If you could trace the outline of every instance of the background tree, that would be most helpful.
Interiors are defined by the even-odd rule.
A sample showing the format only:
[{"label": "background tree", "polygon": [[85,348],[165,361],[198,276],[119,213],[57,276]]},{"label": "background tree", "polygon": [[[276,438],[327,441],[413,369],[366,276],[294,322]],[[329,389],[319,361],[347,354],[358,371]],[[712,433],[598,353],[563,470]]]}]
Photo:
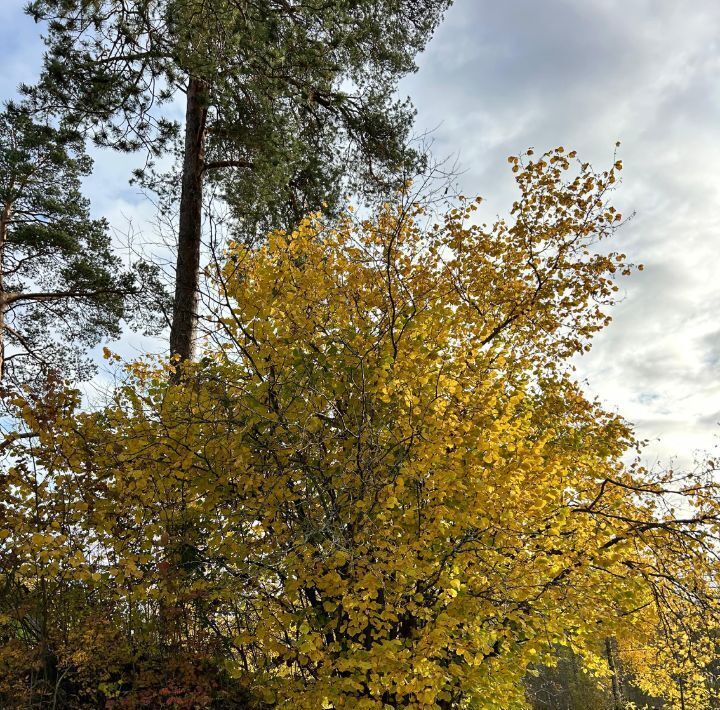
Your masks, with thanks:
[{"label": "background tree", "polygon": [[286,227],[325,200],[330,210],[348,187],[381,185],[419,158],[406,146],[412,113],[408,104],[393,98],[398,77],[414,69],[413,56],[422,48],[451,0],[350,0],[318,3],[314,0],[210,0],[142,0],[135,2],[72,0],[32,0],[28,12],[48,24],[47,51],[41,83],[27,90],[39,106],[93,129],[96,142],[125,151],[146,147],[154,156],[163,156],[179,128],[157,109],[179,92],[185,95],[185,131],[180,151],[180,194],[175,298],[169,350],[183,358],[191,357],[197,309],[204,183],[208,179],[221,180],[244,236],[257,236],[258,227]]},{"label": "background tree", "polygon": [[83,357],[84,351],[107,337],[119,337],[121,319],[130,318],[127,303],[129,297],[135,301],[131,313],[146,319],[145,326],[151,329],[153,322],[150,311],[140,305],[149,305],[155,296],[148,289],[154,278],[154,268],[138,263],[135,269],[125,269],[120,258],[113,252],[106,222],[90,218],[88,201],[81,195],[81,178],[91,172],[91,162],[85,153],[83,138],[74,130],[37,123],[24,108],[10,104],[0,115],[0,374],[5,384],[31,381],[51,368],[68,377],[84,377],[90,365]]},{"label": "background tree", "polygon": [[552,666],[540,666],[529,669],[524,681],[529,706],[534,710],[579,710],[591,708],[599,710],[613,710],[611,684],[608,679],[601,683],[583,670],[582,659],[566,648],[560,646],[556,651],[556,657]]},{"label": "background tree", "polygon": [[[613,710],[617,707],[635,707],[649,710],[666,706],[665,701],[649,696],[634,685],[632,676],[625,673],[618,679],[620,692],[613,688],[613,672],[608,658],[609,677],[599,678],[588,673],[583,666],[583,659],[565,647],[558,647],[551,665],[539,665],[530,669],[524,680],[529,707],[535,710],[585,710],[589,708],[600,710]],[[677,688],[676,684],[668,683],[666,676],[660,684],[665,688],[666,698],[673,695]],[[648,676],[655,669],[655,665],[646,658],[638,665]],[[645,678],[644,687],[653,687],[657,683],[647,682],[650,678]],[[630,640],[628,646],[633,645],[636,653],[639,645]],[[617,658],[612,659],[616,667],[622,662]],[[617,698],[619,694],[624,700],[618,705]],[[712,676],[706,673],[706,681],[711,680]],[[644,653],[650,650],[646,647],[642,647]],[[602,649],[597,649],[598,655],[602,655]]]}]

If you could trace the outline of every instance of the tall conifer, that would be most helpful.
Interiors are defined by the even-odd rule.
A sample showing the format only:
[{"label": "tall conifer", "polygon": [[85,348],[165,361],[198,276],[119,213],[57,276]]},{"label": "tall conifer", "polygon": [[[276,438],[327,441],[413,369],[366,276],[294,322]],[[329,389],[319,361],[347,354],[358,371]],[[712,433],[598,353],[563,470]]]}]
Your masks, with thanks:
[{"label": "tall conifer", "polygon": [[197,307],[203,212],[203,188],[208,179],[219,180],[245,235],[269,226],[286,226],[325,201],[330,210],[346,188],[382,184],[419,158],[406,146],[412,119],[412,107],[394,97],[398,79],[414,69],[414,56],[422,49],[451,0],[132,0],[33,0],[27,9],[33,17],[47,23],[47,50],[40,84],[27,90],[38,105],[92,128],[96,142],[128,152],[145,147],[157,157],[169,151],[181,128],[169,120],[161,105],[184,93],[185,111],[184,140],[180,146],[181,166],[176,284],[170,350],[184,359],[192,356]]}]

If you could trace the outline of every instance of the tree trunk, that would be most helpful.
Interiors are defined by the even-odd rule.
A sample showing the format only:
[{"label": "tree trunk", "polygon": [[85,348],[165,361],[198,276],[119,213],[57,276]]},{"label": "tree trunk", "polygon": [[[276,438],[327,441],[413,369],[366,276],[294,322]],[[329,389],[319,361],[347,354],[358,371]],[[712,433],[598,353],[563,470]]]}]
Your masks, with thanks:
[{"label": "tree trunk", "polygon": [[10,218],[11,208],[9,204],[4,206],[0,214],[0,384],[3,381],[5,368],[5,321],[7,306],[4,275],[5,250],[7,239],[8,223]]},{"label": "tree trunk", "polygon": [[0,382],[1,384],[4,378],[5,362],[5,318],[6,306],[3,288],[0,283]]},{"label": "tree trunk", "polygon": [[614,710],[622,710],[623,706],[622,694],[619,674],[619,670],[617,666],[612,639],[608,637],[605,641],[606,650],[609,668],[611,672],[613,707]]},{"label": "tree trunk", "polygon": [[207,109],[207,86],[200,78],[190,78],[187,93],[185,140],[180,208],[175,293],[170,338],[170,352],[183,360],[192,359],[194,351],[199,299],[199,277],[202,221],[203,176]]}]

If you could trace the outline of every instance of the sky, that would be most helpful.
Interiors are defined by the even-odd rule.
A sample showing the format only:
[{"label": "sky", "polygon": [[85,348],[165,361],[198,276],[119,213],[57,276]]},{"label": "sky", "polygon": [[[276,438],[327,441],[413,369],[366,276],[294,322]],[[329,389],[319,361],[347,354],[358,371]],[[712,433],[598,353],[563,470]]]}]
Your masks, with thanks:
[{"label": "sky", "polygon": [[[720,4],[715,0],[456,0],[425,52],[419,58],[419,71],[401,82],[400,92],[411,96],[417,109],[417,131],[432,131],[435,156],[457,159],[463,193],[483,196],[489,217],[506,214],[516,194],[506,158],[530,148],[540,151],[562,145],[599,168],[611,166],[616,140],[625,169],[615,200],[622,212],[635,216],[616,236],[613,247],[646,268],[621,282],[621,301],[612,311],[613,324],[596,338],[592,352],[577,360],[577,372],[589,392],[633,423],[640,437],[649,440],[648,457],[667,463],[673,456],[681,466],[689,464],[697,453],[716,448],[720,431],[720,29]],[[96,213],[106,216],[115,227],[126,232],[129,219],[142,231],[153,210],[127,180],[135,159],[104,152],[96,156],[96,170],[85,186]],[[18,82],[34,80],[43,48],[36,25],[21,12],[26,0],[0,0],[0,98],[11,98]],[[144,347],[138,338],[128,340],[132,347]]]}]

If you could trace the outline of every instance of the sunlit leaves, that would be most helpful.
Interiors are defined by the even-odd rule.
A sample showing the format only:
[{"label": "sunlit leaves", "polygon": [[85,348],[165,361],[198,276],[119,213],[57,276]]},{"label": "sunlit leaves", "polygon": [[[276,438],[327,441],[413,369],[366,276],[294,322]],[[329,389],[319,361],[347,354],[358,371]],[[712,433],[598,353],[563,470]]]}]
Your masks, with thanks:
[{"label": "sunlit leaves", "polygon": [[[558,148],[534,162],[512,160],[521,194],[508,220],[486,227],[473,222],[477,202],[463,201],[429,229],[424,207],[388,204],[371,220],[348,217],[331,226],[313,214],[292,233],[276,232],[258,249],[232,243],[216,282],[229,306],[216,314],[216,343],[173,379],[175,365],[148,359],[128,365],[126,381],[102,411],[81,414],[72,392],[50,392],[41,429],[37,404],[20,402],[27,425],[40,436],[31,454],[18,442],[16,456],[27,463],[12,485],[21,492],[5,515],[28,511],[36,498],[29,462],[54,484],[42,490],[44,517],[27,516],[26,537],[7,537],[1,544],[31,565],[51,563],[60,539],[48,531],[62,499],[74,550],[63,558],[63,575],[85,594],[92,594],[128,636],[156,659],[170,646],[177,657],[221,659],[229,678],[252,697],[282,708],[384,708],[523,707],[522,678],[528,666],[548,661],[556,645],[568,646],[596,674],[608,676],[603,641],[612,636],[646,690],[675,699],[681,680],[696,709],[709,697],[702,670],[713,654],[715,569],[702,546],[710,544],[716,507],[713,487],[697,482],[684,493],[689,523],[660,516],[660,494],[671,484],[624,460],[636,444],[628,424],[587,399],[571,378],[568,361],[606,321],[616,273],[629,269],[621,255],[605,255],[595,244],[612,234],[618,221],[608,199],[618,166],[599,175]],[[682,614],[712,632],[694,640],[694,656],[683,655]],[[61,601],[60,570],[23,570],[29,585],[50,578]],[[665,672],[651,672],[663,658]]]}]

